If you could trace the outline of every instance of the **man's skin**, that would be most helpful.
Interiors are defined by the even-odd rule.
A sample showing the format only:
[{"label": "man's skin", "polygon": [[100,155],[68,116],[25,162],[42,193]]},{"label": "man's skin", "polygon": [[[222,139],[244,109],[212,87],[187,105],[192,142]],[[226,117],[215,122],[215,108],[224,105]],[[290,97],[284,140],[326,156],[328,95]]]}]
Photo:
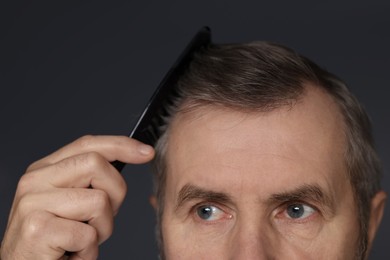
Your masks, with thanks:
[{"label": "man's skin", "polygon": [[[342,117],[331,98],[319,90],[309,86],[307,94],[292,107],[283,107],[267,113],[245,113],[217,107],[202,107],[185,114],[179,113],[172,122],[168,143],[167,161],[168,169],[165,204],[162,225],[166,259],[354,259],[357,248],[358,223],[357,210],[350,183],[347,178],[344,157],[345,139],[342,133],[343,125]],[[120,174],[108,162],[118,160],[128,163],[146,163],[154,157],[153,149],[127,137],[100,136],[82,138],[30,166],[28,170],[19,183],[6,232],[1,249],[1,259],[61,259],[65,251],[77,252],[70,259],[97,259],[98,245],[110,236],[112,229],[113,217],[118,211],[126,192],[126,185]],[[373,199],[369,229],[369,244],[371,245],[382,216],[386,194],[380,191]]]},{"label": "man's skin", "polygon": [[[309,86],[304,97],[291,107],[285,107],[266,113],[253,112],[249,113],[235,111],[225,108],[205,107],[177,116],[172,124],[172,129],[168,143],[166,197],[162,225],[162,230],[166,259],[356,259],[359,224],[357,209],[347,171],[344,157],[346,142],[342,129],[344,128],[342,116],[332,99],[320,90]],[[368,238],[371,244],[383,213],[385,194],[381,192],[374,198]],[[287,209],[303,205],[303,215],[292,218]]]},{"label": "man's skin", "polygon": [[[113,218],[117,213],[126,193],[126,184],[123,178],[109,162],[117,160],[128,163],[144,163],[150,161],[154,155],[154,149],[137,141],[126,137],[106,136],[86,136],[66,146],[54,153],[32,164],[19,182],[11,212],[8,225],[1,249],[1,259],[67,259],[63,256],[65,251],[75,252],[70,259],[96,259],[98,254],[98,245],[110,236],[113,228]],[[88,220],[88,224],[81,222]]]}]

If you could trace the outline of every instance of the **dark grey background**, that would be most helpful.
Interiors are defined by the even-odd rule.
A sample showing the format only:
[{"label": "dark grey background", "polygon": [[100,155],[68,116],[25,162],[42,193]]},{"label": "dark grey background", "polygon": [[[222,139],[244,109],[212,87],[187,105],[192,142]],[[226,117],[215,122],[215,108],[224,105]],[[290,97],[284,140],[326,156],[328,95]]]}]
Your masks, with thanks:
[{"label": "dark grey background", "polygon": [[[108,1],[104,2],[90,1],[3,1],[0,5],[0,172],[0,234],[3,234],[17,181],[28,164],[44,156],[76,138],[86,134],[128,134],[135,117],[139,114],[154,89],[195,31],[202,25],[209,25],[213,30],[215,43],[238,42],[256,40],[270,40],[290,46],[343,78],[366,107],[372,118],[379,152],[384,163],[384,189],[390,191],[389,163],[390,159],[390,101],[389,79],[390,45],[390,1],[384,1],[155,1]],[[130,166],[125,169],[124,174],[129,186],[129,192],[116,222],[115,234],[101,248],[100,259],[156,259],[156,248],[154,240],[154,212],[148,204],[148,197],[151,192],[151,179],[148,166]],[[370,259],[389,259],[390,209],[389,204]]]}]

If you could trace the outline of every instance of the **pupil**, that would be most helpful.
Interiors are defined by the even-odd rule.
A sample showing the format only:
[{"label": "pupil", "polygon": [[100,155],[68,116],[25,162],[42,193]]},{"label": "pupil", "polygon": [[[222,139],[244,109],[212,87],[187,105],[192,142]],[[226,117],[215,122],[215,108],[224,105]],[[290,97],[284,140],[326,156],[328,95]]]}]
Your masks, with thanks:
[{"label": "pupil", "polygon": [[292,205],[288,207],[287,211],[288,215],[292,218],[300,218],[304,213],[304,209],[302,205]]},{"label": "pupil", "polygon": [[206,220],[207,219],[211,217],[212,213],[212,208],[208,206],[204,207],[202,207],[197,210],[197,213],[199,217]]}]

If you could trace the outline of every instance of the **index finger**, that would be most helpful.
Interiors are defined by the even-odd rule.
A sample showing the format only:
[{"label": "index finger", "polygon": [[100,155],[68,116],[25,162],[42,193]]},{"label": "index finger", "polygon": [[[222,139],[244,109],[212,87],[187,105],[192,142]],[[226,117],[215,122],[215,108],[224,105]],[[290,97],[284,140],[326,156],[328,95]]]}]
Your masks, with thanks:
[{"label": "index finger", "polygon": [[126,163],[138,164],[150,161],[154,155],[154,149],[150,146],[133,139],[126,136],[96,136],[88,135],[82,137],[71,143],[61,148],[55,152],[30,165],[27,170],[27,172],[50,165],[57,163],[62,160],[82,153],[96,152],[103,156],[107,161],[112,162],[116,160]]}]

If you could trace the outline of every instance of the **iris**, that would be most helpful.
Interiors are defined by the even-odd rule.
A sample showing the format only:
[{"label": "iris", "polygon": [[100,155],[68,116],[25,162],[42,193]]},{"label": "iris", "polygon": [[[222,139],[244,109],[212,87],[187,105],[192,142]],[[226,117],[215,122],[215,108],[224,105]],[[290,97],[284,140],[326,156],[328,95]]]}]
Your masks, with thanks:
[{"label": "iris", "polygon": [[300,218],[305,214],[305,209],[304,205],[300,204],[292,204],[294,205],[289,205],[287,208],[287,212],[288,216],[295,219]]},{"label": "iris", "polygon": [[197,209],[197,214],[201,219],[206,220],[210,219],[212,216],[215,210],[214,210],[212,206],[202,206]]}]

